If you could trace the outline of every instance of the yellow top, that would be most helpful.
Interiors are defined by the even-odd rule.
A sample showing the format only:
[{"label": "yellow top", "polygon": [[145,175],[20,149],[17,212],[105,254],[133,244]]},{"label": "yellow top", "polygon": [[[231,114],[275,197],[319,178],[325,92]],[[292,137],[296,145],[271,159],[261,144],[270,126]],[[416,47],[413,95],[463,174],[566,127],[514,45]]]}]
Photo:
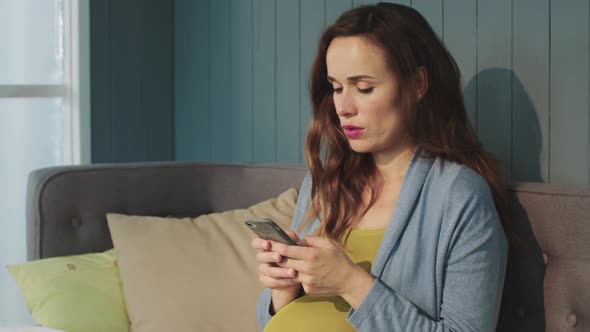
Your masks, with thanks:
[{"label": "yellow top", "polygon": [[[356,330],[345,320],[350,307],[350,305],[340,297],[325,297],[304,295],[290,303],[277,312],[265,327],[264,332],[319,331],[325,332],[334,331],[343,332]],[[373,261],[385,231],[384,229],[367,230],[363,229],[356,229],[351,231],[349,238],[346,245],[347,253],[351,260],[364,269],[369,272]]]}]

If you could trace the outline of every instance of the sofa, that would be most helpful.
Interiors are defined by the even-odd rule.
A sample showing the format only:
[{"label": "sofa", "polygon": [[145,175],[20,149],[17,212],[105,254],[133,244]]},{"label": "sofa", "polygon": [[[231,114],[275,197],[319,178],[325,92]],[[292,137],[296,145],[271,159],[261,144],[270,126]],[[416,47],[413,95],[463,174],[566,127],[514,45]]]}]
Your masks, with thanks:
[{"label": "sofa", "polygon": [[[244,208],[273,197],[290,188],[298,188],[307,170],[301,165],[235,164],[196,162],[159,162],[150,163],[101,164],[44,168],[31,172],[28,183],[26,224],[28,259],[33,260],[106,251],[114,246],[105,215],[113,212],[126,215],[172,217],[180,218]],[[562,187],[535,183],[518,183],[509,187],[513,200],[512,216],[519,240],[510,255],[497,331],[590,331],[590,189]],[[195,331],[225,331],[231,320],[221,315],[213,329],[210,324],[206,329],[195,326]],[[257,330],[255,325],[243,326],[242,331]],[[242,314],[254,316],[254,301],[250,310]],[[215,245],[231,245],[232,238],[227,238],[226,242]],[[217,294],[222,294],[224,287],[219,285]],[[256,266],[255,256],[248,264]],[[254,282],[252,288],[261,287]]]}]

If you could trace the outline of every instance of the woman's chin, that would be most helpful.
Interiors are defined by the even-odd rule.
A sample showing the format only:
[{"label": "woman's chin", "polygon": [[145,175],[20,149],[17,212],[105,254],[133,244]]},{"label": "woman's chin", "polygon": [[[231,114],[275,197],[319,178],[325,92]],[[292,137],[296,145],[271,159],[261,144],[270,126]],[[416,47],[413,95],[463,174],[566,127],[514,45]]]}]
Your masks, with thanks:
[{"label": "woman's chin", "polygon": [[349,141],[349,144],[352,150],[357,153],[370,153],[373,151],[372,146],[365,144],[362,143],[364,142],[353,141]]}]

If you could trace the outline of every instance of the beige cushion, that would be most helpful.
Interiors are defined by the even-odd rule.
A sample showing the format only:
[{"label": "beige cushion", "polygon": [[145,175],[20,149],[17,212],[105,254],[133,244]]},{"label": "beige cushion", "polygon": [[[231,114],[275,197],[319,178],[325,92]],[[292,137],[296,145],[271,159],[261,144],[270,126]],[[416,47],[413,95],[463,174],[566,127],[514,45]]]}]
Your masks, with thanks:
[{"label": "beige cushion", "polygon": [[255,236],[244,223],[245,216],[267,217],[274,220],[285,229],[289,229],[295,206],[297,189],[290,189],[276,198],[259,203],[249,208],[182,219],[108,214],[107,219],[117,256],[132,331],[256,331],[255,304],[262,287],[258,280],[256,252],[249,244]]}]

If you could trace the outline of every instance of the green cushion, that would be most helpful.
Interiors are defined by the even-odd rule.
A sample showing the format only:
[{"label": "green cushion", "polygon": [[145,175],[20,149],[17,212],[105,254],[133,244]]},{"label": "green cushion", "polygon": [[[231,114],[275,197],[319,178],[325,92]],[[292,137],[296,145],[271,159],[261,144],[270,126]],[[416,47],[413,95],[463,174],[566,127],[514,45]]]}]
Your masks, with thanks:
[{"label": "green cushion", "polygon": [[63,330],[70,332],[129,331],[130,324],[122,291],[122,286],[117,265],[115,251],[112,249],[105,252],[43,259],[6,267],[17,283],[35,323],[46,327]]}]

